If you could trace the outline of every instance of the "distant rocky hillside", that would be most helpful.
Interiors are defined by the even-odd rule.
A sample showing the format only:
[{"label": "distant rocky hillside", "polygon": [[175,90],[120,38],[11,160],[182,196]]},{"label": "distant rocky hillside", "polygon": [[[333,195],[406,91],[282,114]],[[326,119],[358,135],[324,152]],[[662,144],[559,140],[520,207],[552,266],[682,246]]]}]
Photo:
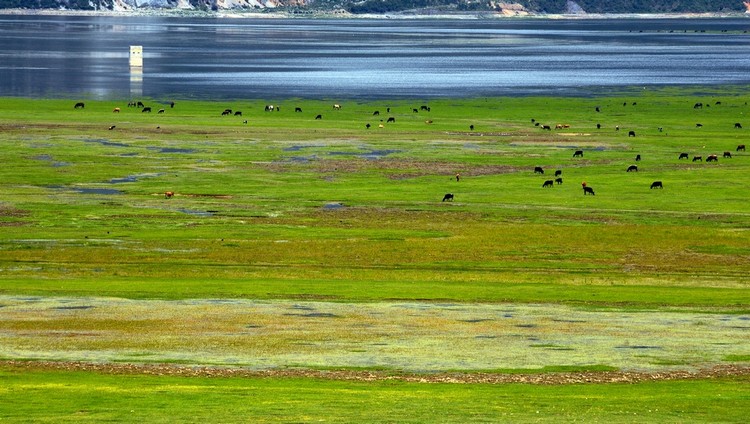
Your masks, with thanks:
[{"label": "distant rocky hillside", "polygon": [[345,11],[356,14],[376,14],[412,11],[427,13],[467,12],[472,11],[494,12],[510,15],[543,14],[630,13],[725,13],[750,12],[750,2],[741,0],[527,0],[327,0],[0,0],[0,8],[29,9],[86,10],[132,11],[142,9],[180,9],[206,11],[217,10],[233,10],[276,9],[302,11]]}]

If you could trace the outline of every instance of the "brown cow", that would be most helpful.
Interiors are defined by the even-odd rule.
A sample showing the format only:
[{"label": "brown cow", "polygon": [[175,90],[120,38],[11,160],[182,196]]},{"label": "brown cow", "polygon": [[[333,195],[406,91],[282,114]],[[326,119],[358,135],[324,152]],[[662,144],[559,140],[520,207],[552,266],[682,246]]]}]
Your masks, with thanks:
[{"label": "brown cow", "polygon": [[716,162],[718,161],[718,157],[716,154],[713,154],[708,156],[707,155],[706,162]]},{"label": "brown cow", "polygon": [[113,109],[113,113],[118,113],[122,110],[118,107],[117,107]]},{"label": "brown cow", "polygon": [[172,198],[174,196],[174,192],[170,191],[166,191],[165,194],[165,198]]},{"label": "brown cow", "polygon": [[732,158],[732,156],[731,152],[727,151],[726,150],[723,154],[723,157],[726,158]]}]

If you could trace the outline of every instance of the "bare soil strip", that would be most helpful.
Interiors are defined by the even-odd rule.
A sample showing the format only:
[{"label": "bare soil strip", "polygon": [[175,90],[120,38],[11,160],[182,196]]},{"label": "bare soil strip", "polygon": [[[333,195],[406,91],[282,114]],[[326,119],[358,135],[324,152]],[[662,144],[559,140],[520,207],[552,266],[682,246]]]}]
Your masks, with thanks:
[{"label": "bare soil strip", "polygon": [[735,365],[719,365],[694,371],[644,372],[598,371],[572,372],[548,372],[532,374],[470,373],[437,373],[423,374],[380,371],[287,369],[255,370],[240,368],[197,366],[189,366],[169,364],[103,363],[0,360],[0,367],[27,371],[42,370],[80,371],[119,375],[139,375],[226,378],[311,378],[328,380],[374,382],[393,380],[414,383],[489,384],[502,384],[515,383],[545,385],[625,383],[631,384],[640,382],[738,377],[750,380],[750,367]]}]

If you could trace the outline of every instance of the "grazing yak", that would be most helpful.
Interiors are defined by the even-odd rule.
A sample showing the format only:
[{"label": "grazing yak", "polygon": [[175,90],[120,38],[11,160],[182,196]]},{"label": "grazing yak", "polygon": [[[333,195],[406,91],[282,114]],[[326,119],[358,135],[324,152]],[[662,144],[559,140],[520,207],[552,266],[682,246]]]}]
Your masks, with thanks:
[{"label": "grazing yak", "polygon": [[295,112],[297,113],[301,113],[302,111],[303,110],[299,107],[295,107]]},{"label": "grazing yak", "polygon": [[551,130],[551,127],[548,125],[543,125],[540,127],[544,130]]},{"label": "grazing yak", "polygon": [[663,189],[663,185],[661,181],[655,181],[651,184],[650,189],[658,188]]},{"label": "grazing yak", "polygon": [[636,135],[635,131],[632,131],[632,130],[628,132],[628,137],[635,137]]},{"label": "grazing yak", "polygon": [[716,154],[713,154],[708,156],[707,155],[706,162],[716,162],[718,161],[718,157]]},{"label": "grazing yak", "polygon": [[557,177],[561,176],[562,172],[562,170],[559,170],[559,169],[555,171],[554,176]]},{"label": "grazing yak", "polygon": [[632,171],[636,172],[638,171],[638,167],[636,165],[632,165],[628,167],[626,172],[630,172]]},{"label": "grazing yak", "polygon": [[556,177],[555,182],[559,185],[563,183],[563,179],[561,178],[557,178]]},{"label": "grazing yak", "polygon": [[340,110],[341,108],[340,104],[334,104],[333,107],[334,110]]},{"label": "grazing yak", "polygon": [[322,115],[318,114],[317,116],[316,114],[315,120],[320,120],[322,119]]},{"label": "grazing yak", "polygon": [[449,201],[453,201],[454,199],[454,195],[450,193],[446,193],[448,194],[445,194],[442,200],[442,202]]},{"label": "grazing yak", "polygon": [[81,109],[85,108],[85,104],[83,102],[79,102],[74,105],[74,109]]},{"label": "grazing yak", "polygon": [[144,103],[142,101],[138,101],[136,104],[137,109],[138,108],[142,108],[145,107]]},{"label": "grazing yak", "polygon": [[745,151],[745,145],[743,144],[741,144],[737,146],[736,151]]},{"label": "grazing yak", "polygon": [[536,174],[538,174],[536,173],[544,175],[544,171],[542,167],[537,166],[537,167],[534,168],[534,173]]},{"label": "grazing yak", "polygon": [[591,195],[595,195],[593,188],[592,188],[588,186],[584,186],[583,189],[584,195],[591,194]]},{"label": "grazing yak", "polygon": [[552,180],[547,180],[543,183],[542,188],[553,187],[554,181]]},{"label": "grazing yak", "polygon": [[390,117],[387,119],[387,123],[395,123],[395,119],[394,117]]},{"label": "grazing yak", "polygon": [[680,153],[678,160],[681,159],[688,159],[689,157],[688,153]]},{"label": "grazing yak", "polygon": [[117,127],[114,125],[111,126],[107,129],[112,130],[113,130]]},{"label": "grazing yak", "polygon": [[635,158],[635,161],[640,161],[641,159],[641,155],[639,154],[637,154]]},{"label": "grazing yak", "polygon": [[743,128],[742,127],[741,123],[738,122],[734,124],[734,128],[739,129]]},{"label": "grazing yak", "polygon": [[702,156],[694,156],[692,160],[692,162],[698,161],[702,161]]},{"label": "grazing yak", "polygon": [[375,116],[379,116],[380,114],[381,113],[377,110],[375,111],[374,111],[372,115]]},{"label": "grazing yak", "polygon": [[573,155],[573,157],[583,157],[583,151],[581,150],[576,150]]},{"label": "grazing yak", "polygon": [[118,107],[117,107],[113,109],[113,113],[118,113],[122,110]]},{"label": "grazing yak", "polygon": [[170,191],[166,191],[165,194],[165,198],[172,198],[174,196],[174,192]]},{"label": "grazing yak", "polygon": [[163,114],[165,113],[165,109],[159,109],[157,113],[159,114]]},{"label": "grazing yak", "polygon": [[474,131],[474,127],[475,128],[473,124],[471,124],[469,128],[470,128],[470,131]]},{"label": "grazing yak", "polygon": [[142,109],[142,113],[151,113],[152,110],[151,107],[145,107]]},{"label": "grazing yak", "polygon": [[732,156],[731,152],[727,151],[726,150],[723,154],[723,157],[726,158],[732,158]]},{"label": "grazing yak", "polygon": [[242,111],[235,111],[234,114],[234,116],[242,116]]}]

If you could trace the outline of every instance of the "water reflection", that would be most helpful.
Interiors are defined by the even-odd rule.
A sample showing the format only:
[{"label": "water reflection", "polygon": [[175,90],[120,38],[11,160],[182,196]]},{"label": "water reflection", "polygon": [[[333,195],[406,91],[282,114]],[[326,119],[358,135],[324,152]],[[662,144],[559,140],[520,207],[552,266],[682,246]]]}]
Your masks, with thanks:
[{"label": "water reflection", "polygon": [[[170,98],[332,98],[380,98],[511,95],[544,93],[579,94],[601,87],[643,86],[673,84],[746,84],[750,82],[750,48],[747,19],[663,20],[654,19],[553,21],[541,20],[413,20],[394,21],[362,20],[211,19],[23,16],[0,16],[0,72],[0,95],[29,97]],[[127,66],[129,46],[144,44],[148,47],[145,68]]]}]

